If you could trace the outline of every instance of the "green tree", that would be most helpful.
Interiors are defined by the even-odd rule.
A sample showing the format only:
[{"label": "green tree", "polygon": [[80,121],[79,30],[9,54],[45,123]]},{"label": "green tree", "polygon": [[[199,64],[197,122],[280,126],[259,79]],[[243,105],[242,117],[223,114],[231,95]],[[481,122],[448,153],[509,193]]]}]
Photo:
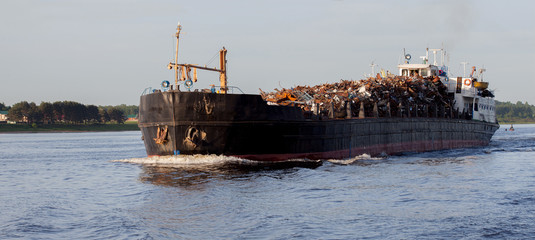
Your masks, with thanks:
[{"label": "green tree", "polygon": [[126,115],[124,116],[131,115],[137,115],[139,111],[139,110],[138,106],[134,105],[130,105],[122,104],[121,105],[113,106],[100,106],[100,107],[105,109],[116,108],[122,111]]},{"label": "green tree", "polygon": [[88,114],[87,106],[83,104],[77,104],[76,107],[77,122],[83,122],[89,119]]},{"label": "green tree", "polygon": [[63,109],[62,107],[63,113],[62,111],[64,121],[68,122],[69,123],[74,123],[74,122],[76,119],[75,115],[74,117],[75,111],[75,107],[76,103],[71,101],[64,101],[63,104]]},{"label": "green tree", "polygon": [[8,106],[7,106],[2,102],[1,104],[0,102],[0,111],[7,111],[11,108]]},{"label": "green tree", "polygon": [[100,122],[105,123],[110,121],[111,120],[109,115],[106,109],[100,108],[99,109],[99,114],[101,118]]},{"label": "green tree", "polygon": [[64,120],[71,123],[82,123],[86,118],[87,108],[85,105],[72,101],[64,101],[63,104],[63,112]]},{"label": "green tree", "polygon": [[57,101],[52,104],[53,108],[54,116],[53,118],[54,122],[60,122],[64,121],[63,106],[63,102]]},{"label": "green tree", "polygon": [[54,105],[48,102],[41,102],[41,105],[40,103],[39,108],[43,116],[43,121],[47,123],[55,122],[54,121]]},{"label": "green tree", "polygon": [[43,121],[43,114],[37,105],[33,102],[29,103],[30,107],[28,114],[28,120],[30,124]]},{"label": "green tree", "polygon": [[112,121],[116,121],[118,123],[124,123],[125,117],[124,112],[118,108],[112,107],[107,110],[109,116]]},{"label": "green tree", "polygon": [[21,121],[28,120],[29,115],[31,106],[30,105],[27,101],[23,101],[18,103],[14,104],[8,112],[8,118],[13,121]]},{"label": "green tree", "polygon": [[13,106],[8,112],[8,118],[14,121],[27,121],[27,123],[31,124],[37,122],[41,122],[43,114],[42,114],[37,105],[33,102],[29,103],[27,101],[23,101],[13,105]]},{"label": "green tree", "polygon": [[515,121],[524,121],[531,122],[535,121],[535,106],[531,105],[527,102],[522,103],[521,101],[517,101],[516,103],[496,101],[496,115],[499,121],[504,121],[508,122]]},{"label": "green tree", "polygon": [[101,118],[98,107],[94,105],[88,105],[87,108],[87,118],[86,120],[95,122],[93,121],[100,122],[101,120]]}]

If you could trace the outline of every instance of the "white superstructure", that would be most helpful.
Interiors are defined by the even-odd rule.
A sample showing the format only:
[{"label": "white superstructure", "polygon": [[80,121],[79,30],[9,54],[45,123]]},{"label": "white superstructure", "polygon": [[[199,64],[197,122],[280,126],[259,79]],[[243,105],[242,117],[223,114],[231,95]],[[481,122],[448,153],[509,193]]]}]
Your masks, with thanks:
[{"label": "white superstructure", "polygon": [[[496,123],[496,119],[494,95],[492,91],[488,89],[488,82],[482,81],[482,75],[485,69],[480,69],[476,77],[476,69],[474,66],[469,77],[448,77],[448,67],[444,65],[444,60],[445,52],[441,49],[426,49],[426,56],[422,56],[422,63],[418,64],[410,63],[411,56],[408,54],[405,55],[405,63],[398,65],[399,75],[403,76],[416,78],[421,77],[438,77],[443,84],[448,87],[448,93],[453,95],[455,100],[453,108],[460,114],[474,120]],[[434,60],[433,64],[429,64],[429,50],[434,53]],[[436,55],[439,51],[441,54],[441,66],[437,65]]]}]

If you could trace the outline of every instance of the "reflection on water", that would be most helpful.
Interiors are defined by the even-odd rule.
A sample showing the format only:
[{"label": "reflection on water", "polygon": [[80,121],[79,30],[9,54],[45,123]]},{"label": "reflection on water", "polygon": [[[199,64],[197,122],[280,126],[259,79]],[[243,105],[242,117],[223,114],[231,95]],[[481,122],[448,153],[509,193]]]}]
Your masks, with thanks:
[{"label": "reflection on water", "polygon": [[175,187],[181,187],[189,190],[202,189],[204,184],[216,181],[255,177],[265,173],[272,176],[274,170],[286,170],[285,173],[296,171],[295,168],[305,168],[314,169],[326,163],[330,163],[330,165],[349,165],[363,167],[368,167],[383,164],[401,164],[435,166],[447,164],[454,164],[471,165],[473,161],[485,156],[485,150],[478,148],[480,155],[475,155],[473,150],[468,149],[462,153],[457,150],[450,150],[427,153],[412,154],[408,159],[407,155],[372,157],[366,154],[348,159],[331,159],[314,161],[301,159],[283,162],[275,162],[275,163],[252,161],[231,157],[220,156],[216,155],[170,156],[139,158],[116,160],[113,162],[121,162],[138,164],[142,165],[142,171],[139,178],[141,182],[148,183],[160,186]]},{"label": "reflection on water", "polygon": [[141,181],[147,183],[151,183],[155,185],[165,186],[180,187],[191,189],[197,187],[206,182],[210,179],[220,177],[220,175],[214,171],[210,171],[209,169],[204,170],[196,169],[183,169],[171,167],[144,166],[140,178]]}]

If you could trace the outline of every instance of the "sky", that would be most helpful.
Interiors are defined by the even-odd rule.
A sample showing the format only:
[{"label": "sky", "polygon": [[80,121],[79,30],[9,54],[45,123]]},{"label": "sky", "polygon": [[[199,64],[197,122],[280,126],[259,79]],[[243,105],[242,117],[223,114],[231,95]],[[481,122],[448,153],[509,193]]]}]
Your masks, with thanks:
[{"label": "sky", "polygon": [[[426,48],[446,48],[450,77],[463,75],[462,62],[468,62],[467,71],[472,66],[486,69],[483,80],[490,82],[490,88],[495,90],[496,100],[535,104],[535,80],[531,72],[535,67],[535,1],[454,0],[450,1],[428,0],[363,0],[219,1],[73,0],[1,0],[0,6],[0,101],[9,106],[21,101],[35,102],[74,101],[89,105],[137,105],[141,94],[147,87],[158,88],[163,80],[174,81],[174,72],[165,67],[174,58],[176,25],[180,21],[182,27],[178,62],[218,67],[218,58],[211,60],[223,46],[227,51],[229,85],[238,87],[246,93],[258,94],[260,89],[267,91],[299,85],[313,85],[336,82],[341,79],[356,80],[365,78],[372,71],[370,63],[377,64],[375,71],[382,69],[396,72],[404,49],[413,56],[413,62],[424,56]],[[210,84],[220,85],[218,74],[210,72],[199,72],[199,80],[193,88],[208,88]]]}]

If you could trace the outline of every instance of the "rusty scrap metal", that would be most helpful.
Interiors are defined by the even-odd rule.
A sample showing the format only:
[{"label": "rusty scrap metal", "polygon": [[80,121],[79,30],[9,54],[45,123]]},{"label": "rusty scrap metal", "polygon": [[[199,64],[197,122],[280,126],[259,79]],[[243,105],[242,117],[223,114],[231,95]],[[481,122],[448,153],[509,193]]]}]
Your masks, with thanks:
[{"label": "rusty scrap metal", "polygon": [[[368,117],[411,116],[431,116],[429,112],[439,109],[448,109],[453,112],[454,99],[452,95],[448,94],[446,86],[441,82],[439,77],[416,77],[392,76],[382,77],[378,75],[377,77],[354,81],[350,80],[341,80],[335,83],[329,83],[313,86],[296,86],[290,89],[274,90],[274,92],[265,92],[260,89],[260,93],[263,99],[272,105],[296,106],[301,108],[306,112],[311,112],[315,115],[324,116],[328,118]],[[364,116],[361,116],[361,108],[363,108]]]}]

